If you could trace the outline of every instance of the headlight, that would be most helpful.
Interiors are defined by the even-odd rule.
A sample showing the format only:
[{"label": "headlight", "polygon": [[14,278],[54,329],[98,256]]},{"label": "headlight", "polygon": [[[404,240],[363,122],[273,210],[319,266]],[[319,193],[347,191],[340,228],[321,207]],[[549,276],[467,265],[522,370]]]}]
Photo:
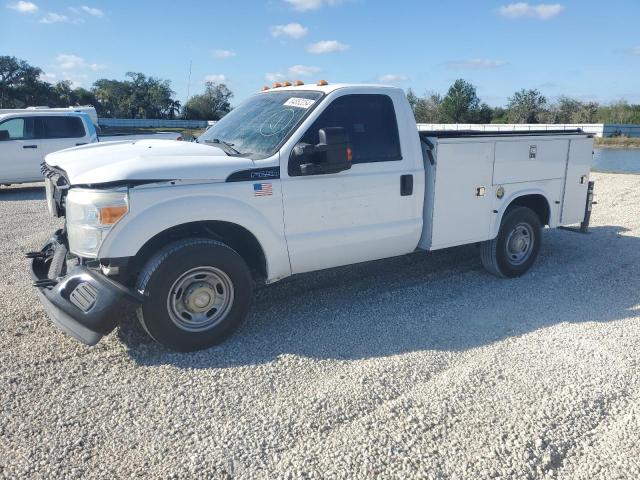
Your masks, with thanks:
[{"label": "headlight", "polygon": [[67,221],[67,228],[70,251],[78,256],[95,258],[104,238],[109,231],[129,210],[128,201],[128,192],[124,190],[101,191],[77,189],[72,188],[68,192],[65,205]]}]

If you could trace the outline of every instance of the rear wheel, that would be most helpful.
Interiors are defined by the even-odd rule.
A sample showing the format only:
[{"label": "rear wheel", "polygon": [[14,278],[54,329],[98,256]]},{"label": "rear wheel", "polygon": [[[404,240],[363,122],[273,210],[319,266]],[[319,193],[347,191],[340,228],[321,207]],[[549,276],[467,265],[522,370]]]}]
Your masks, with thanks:
[{"label": "rear wheel", "polygon": [[178,241],[165,247],[148,262],[139,276],[137,290],[144,292],[144,302],[138,309],[138,317],[143,327],[153,339],[169,348],[179,351],[191,351],[207,348],[220,342],[234,331],[246,316],[253,297],[253,282],[246,264],[239,254],[223,243],[208,239],[192,239]]},{"label": "rear wheel", "polygon": [[531,209],[524,207],[514,207],[508,211],[503,218],[498,235],[494,239],[481,243],[481,257],[484,267],[492,274],[502,277],[516,277],[522,275],[528,271],[536,260],[540,249],[542,237],[542,227],[538,216]]}]

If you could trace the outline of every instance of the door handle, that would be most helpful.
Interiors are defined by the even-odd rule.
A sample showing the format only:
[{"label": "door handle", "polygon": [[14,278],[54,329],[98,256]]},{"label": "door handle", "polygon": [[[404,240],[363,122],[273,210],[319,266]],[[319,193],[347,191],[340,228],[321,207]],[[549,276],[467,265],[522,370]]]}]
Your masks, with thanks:
[{"label": "door handle", "polygon": [[29,149],[27,148],[36,149],[37,147],[37,145],[23,145],[22,149]]},{"label": "door handle", "polygon": [[75,146],[80,146],[88,144],[85,142],[83,143],[76,143]]},{"label": "door handle", "polygon": [[402,175],[400,178],[400,192],[401,196],[408,196],[412,195],[413,191],[413,175]]}]

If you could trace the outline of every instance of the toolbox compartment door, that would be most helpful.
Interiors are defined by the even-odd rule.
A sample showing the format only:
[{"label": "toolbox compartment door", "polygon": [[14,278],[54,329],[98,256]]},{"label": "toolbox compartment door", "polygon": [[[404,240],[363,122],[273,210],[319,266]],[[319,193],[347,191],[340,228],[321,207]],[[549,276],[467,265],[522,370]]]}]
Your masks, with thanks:
[{"label": "toolbox compartment door", "polygon": [[[465,140],[438,142],[433,203],[433,211],[430,249],[436,249],[488,240],[492,215],[492,200],[491,189],[495,142],[490,141]],[[424,218],[427,225],[430,219]]]},{"label": "toolbox compartment door", "polygon": [[577,139],[571,139],[568,150],[565,181],[560,222],[561,225],[566,225],[580,223],[584,219],[590,167],[592,161],[593,147],[593,138],[579,138]]}]

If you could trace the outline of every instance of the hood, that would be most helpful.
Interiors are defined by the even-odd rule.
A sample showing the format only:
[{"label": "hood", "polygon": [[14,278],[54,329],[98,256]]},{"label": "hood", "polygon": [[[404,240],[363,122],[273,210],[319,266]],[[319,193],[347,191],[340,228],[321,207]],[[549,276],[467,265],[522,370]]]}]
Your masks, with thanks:
[{"label": "hood", "polygon": [[95,184],[124,181],[167,180],[212,180],[223,181],[231,174],[237,171],[254,167],[253,161],[245,158],[227,156],[222,150],[217,147],[191,142],[185,142],[170,140],[157,139],[152,140],[101,142],[64,150],[47,155],[45,160],[48,165],[64,170],[71,185]]}]

